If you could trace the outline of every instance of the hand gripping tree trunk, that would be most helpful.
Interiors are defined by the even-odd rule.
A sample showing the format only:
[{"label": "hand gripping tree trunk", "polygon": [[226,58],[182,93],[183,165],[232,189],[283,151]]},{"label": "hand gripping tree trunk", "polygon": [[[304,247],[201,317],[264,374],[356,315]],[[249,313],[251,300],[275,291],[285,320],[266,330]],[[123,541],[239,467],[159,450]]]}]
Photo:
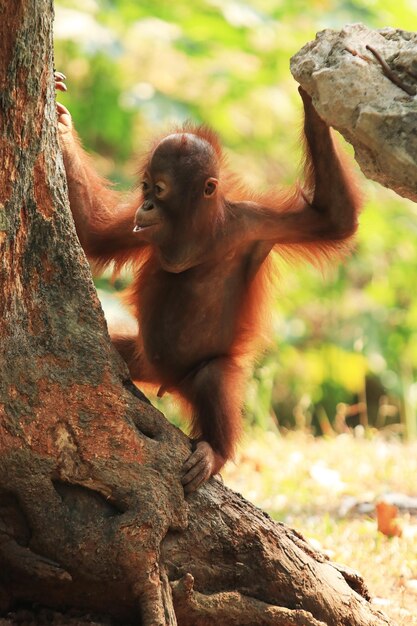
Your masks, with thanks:
[{"label": "hand gripping tree trunk", "polygon": [[185,502],[180,479],[181,466],[189,454],[189,440],[134,390],[125,366],[111,346],[86,259],[78,243],[66,199],[66,183],[56,135],[52,59],[52,0],[0,0],[0,313],[0,614],[29,603],[62,609],[70,607],[101,614],[134,625],[318,625],[382,625],[388,622],[368,604],[362,579],[336,567],[308,546],[302,536],[275,522],[214,479]]}]

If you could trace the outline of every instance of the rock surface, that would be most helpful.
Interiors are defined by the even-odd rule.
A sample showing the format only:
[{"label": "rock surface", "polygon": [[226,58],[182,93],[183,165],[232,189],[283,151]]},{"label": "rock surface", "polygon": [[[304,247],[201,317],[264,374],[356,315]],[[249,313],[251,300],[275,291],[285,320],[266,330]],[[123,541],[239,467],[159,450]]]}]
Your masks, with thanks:
[{"label": "rock surface", "polygon": [[354,147],[356,159],[365,175],[417,203],[417,33],[387,28],[380,30],[371,30],[361,24],[351,24],[339,31],[327,29],[318,33],[315,40],[305,45],[291,60],[291,71],[294,77],[311,96],[318,113],[330,125],[337,129]]}]

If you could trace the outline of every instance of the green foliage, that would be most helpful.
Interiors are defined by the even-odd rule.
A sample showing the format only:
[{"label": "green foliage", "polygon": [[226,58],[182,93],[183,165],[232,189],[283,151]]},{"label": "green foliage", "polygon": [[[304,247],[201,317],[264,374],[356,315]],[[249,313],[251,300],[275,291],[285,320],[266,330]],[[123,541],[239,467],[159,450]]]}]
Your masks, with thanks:
[{"label": "green foliage", "polygon": [[[417,5],[411,0],[204,0],[169,2],[165,0],[61,0],[56,2],[56,67],[67,74],[69,93],[59,97],[70,109],[85,145],[100,155],[96,162],[102,173],[127,186],[133,182],[134,154],[140,152],[154,133],[189,118],[215,127],[228,149],[233,169],[245,173],[246,182],[256,187],[295,181],[300,153],[297,143],[301,121],[301,109],[296,86],[289,72],[289,57],[325,27],[340,28],[347,22],[364,21],[369,27],[406,27],[417,18]],[[315,432],[368,422],[379,427],[401,420],[409,436],[416,433],[417,389],[417,300],[413,292],[412,277],[417,271],[417,210],[414,205],[369,182],[365,183],[366,201],[355,256],[323,277],[312,269],[284,267],[274,315],[274,340],[248,387],[247,408],[251,421],[264,427],[274,424],[310,428]]]}]

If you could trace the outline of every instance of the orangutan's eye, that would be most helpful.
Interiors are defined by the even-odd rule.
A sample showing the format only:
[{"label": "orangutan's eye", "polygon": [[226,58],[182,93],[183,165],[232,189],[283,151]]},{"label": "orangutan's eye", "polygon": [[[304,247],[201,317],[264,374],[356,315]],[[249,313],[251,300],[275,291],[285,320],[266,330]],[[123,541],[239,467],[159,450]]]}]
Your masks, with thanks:
[{"label": "orangutan's eye", "polygon": [[166,184],[164,182],[160,181],[158,181],[154,186],[155,195],[158,197],[163,197],[166,193],[168,188]]}]

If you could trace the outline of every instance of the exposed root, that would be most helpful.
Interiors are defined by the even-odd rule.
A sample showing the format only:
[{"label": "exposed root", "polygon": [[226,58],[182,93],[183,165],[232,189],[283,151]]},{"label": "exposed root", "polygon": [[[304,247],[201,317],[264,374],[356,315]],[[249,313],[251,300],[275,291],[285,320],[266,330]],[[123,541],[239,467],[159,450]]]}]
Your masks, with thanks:
[{"label": "exposed root", "polygon": [[2,541],[0,548],[0,558],[4,566],[8,566],[11,571],[19,572],[21,575],[34,576],[42,580],[49,581],[57,580],[70,582],[72,578],[69,572],[68,572],[57,563],[41,555],[37,554],[25,546],[21,546],[12,538],[7,541]]},{"label": "exposed root", "polygon": [[171,584],[173,592],[174,604],[179,626],[295,626],[326,626],[323,622],[316,620],[309,612],[302,610],[293,610],[268,604],[237,592],[221,592],[208,595],[193,590],[194,580],[192,574],[186,574],[183,578]]},{"label": "exposed root", "polygon": [[371,599],[369,591],[363,579],[359,573],[348,566],[342,565],[338,563],[332,562],[332,566],[338,571],[340,572],[347,583],[350,587],[352,589],[361,596],[368,601]]}]

